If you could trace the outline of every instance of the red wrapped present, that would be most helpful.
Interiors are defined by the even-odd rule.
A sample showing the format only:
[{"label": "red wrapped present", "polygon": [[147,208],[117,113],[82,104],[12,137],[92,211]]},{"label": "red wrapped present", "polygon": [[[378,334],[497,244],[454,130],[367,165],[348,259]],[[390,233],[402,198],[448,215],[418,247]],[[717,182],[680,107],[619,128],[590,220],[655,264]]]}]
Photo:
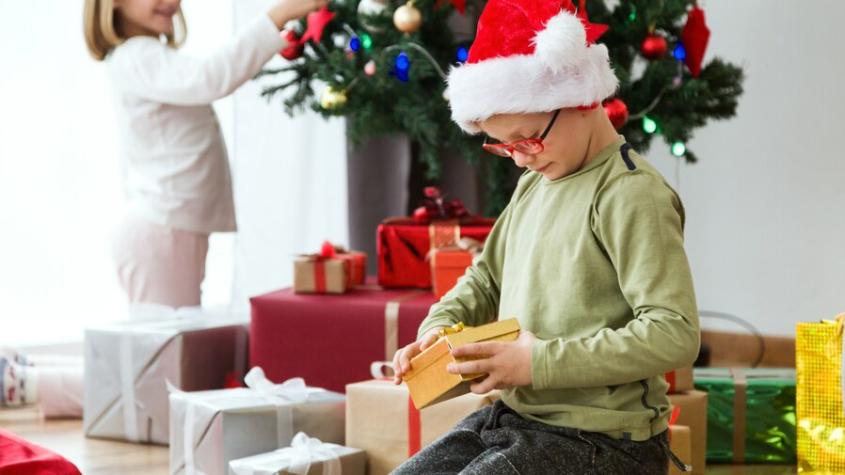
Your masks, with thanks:
[{"label": "red wrapped present", "polygon": [[366,277],[367,257],[366,253],[357,251],[347,251],[340,247],[336,255],[337,258],[349,261],[348,287],[360,286],[365,284]]},{"label": "red wrapped present", "polygon": [[441,248],[457,245],[461,238],[470,238],[483,243],[493,226],[495,219],[470,216],[459,200],[447,201],[437,188],[428,186],[425,190],[426,198],[423,205],[414,212],[413,218],[392,218],[385,220],[378,228],[377,235],[378,280],[379,284],[388,288],[410,287],[427,289],[432,287],[431,269],[427,257],[431,252]]},{"label": "red wrapped present", "polygon": [[464,274],[474,258],[481,250],[483,246],[480,242],[469,238],[462,238],[456,246],[441,248],[433,250],[430,255],[434,297],[439,300],[450,290],[455,286],[459,278]]},{"label": "red wrapped present", "polygon": [[373,361],[392,360],[396,349],[415,341],[418,328],[434,301],[432,293],[415,290],[385,290],[373,286],[354,289],[345,294],[330,297],[318,295],[296,294],[289,289],[251,298],[250,357],[251,366],[261,366],[269,379],[282,381],[294,377],[302,377],[310,386],[321,387],[334,391],[343,392],[347,383],[370,379],[370,365]]},{"label": "red wrapped present", "polygon": [[73,464],[59,455],[37,445],[30,443],[10,432],[0,429],[0,472],[4,475],[80,475],[78,468]]}]

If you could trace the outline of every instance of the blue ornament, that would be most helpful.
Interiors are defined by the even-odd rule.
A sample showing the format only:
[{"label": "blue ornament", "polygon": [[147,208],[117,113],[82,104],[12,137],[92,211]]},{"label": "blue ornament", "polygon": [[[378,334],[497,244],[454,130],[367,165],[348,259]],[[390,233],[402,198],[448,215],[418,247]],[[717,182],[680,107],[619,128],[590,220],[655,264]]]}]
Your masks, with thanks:
[{"label": "blue ornament", "polygon": [[462,46],[457,49],[456,58],[458,62],[463,63],[467,61],[468,57],[468,52],[467,48]]},{"label": "blue ornament", "polygon": [[678,43],[674,49],[672,54],[675,59],[679,61],[682,61],[686,59],[686,52],[685,48],[682,43]]},{"label": "blue ornament", "polygon": [[398,71],[403,71],[407,72],[410,67],[410,59],[405,52],[400,52],[395,59],[395,66]]},{"label": "blue ornament", "polygon": [[349,44],[349,48],[354,52],[358,52],[360,50],[361,46],[361,40],[357,37],[352,37],[350,40]]}]

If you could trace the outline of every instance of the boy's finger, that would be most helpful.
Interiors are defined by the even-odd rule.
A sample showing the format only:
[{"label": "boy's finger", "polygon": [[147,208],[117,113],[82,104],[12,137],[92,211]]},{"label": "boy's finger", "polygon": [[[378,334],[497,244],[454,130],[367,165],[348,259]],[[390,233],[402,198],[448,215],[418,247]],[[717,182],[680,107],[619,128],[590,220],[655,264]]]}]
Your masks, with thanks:
[{"label": "boy's finger", "polygon": [[447,367],[447,372],[454,374],[464,374],[485,373],[489,373],[492,368],[491,363],[489,359],[479,359],[481,360],[476,360],[458,363],[450,363]]},{"label": "boy's finger", "polygon": [[497,387],[498,381],[494,379],[495,378],[491,375],[479,382],[471,384],[470,387],[471,392],[478,394],[485,394],[491,391]]},{"label": "boy's finger", "polygon": [[478,343],[473,343],[460,346],[451,350],[451,354],[456,357],[469,356],[488,356],[497,354],[502,348],[502,343],[496,342],[482,342]]},{"label": "boy's finger", "polygon": [[420,351],[423,351],[433,344],[436,340],[438,335],[434,334],[430,334],[425,337],[421,343],[420,347]]}]

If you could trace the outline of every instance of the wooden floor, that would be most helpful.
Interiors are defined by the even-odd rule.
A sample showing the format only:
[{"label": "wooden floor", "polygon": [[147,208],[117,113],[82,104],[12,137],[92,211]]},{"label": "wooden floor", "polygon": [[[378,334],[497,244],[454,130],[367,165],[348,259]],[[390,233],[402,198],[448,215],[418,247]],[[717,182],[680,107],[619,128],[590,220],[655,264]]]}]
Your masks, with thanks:
[{"label": "wooden floor", "polygon": [[[0,426],[32,442],[55,451],[75,463],[84,475],[168,475],[168,448],[162,447],[134,444],[85,438],[82,434],[82,424],[80,420],[71,420],[41,421],[33,410],[0,410]],[[706,474],[725,475],[781,475],[797,473],[794,466],[740,466],[712,465],[707,468]]]}]

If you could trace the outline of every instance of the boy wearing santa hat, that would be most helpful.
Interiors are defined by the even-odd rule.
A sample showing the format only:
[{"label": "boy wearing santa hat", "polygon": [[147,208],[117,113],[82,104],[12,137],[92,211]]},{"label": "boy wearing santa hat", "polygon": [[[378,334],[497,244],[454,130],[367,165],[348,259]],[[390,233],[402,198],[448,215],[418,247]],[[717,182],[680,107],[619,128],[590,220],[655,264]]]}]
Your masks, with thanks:
[{"label": "boy wearing santa hat", "polygon": [[683,246],[684,211],[680,199],[662,176],[618,135],[599,104],[616,92],[617,82],[604,45],[594,43],[598,28],[582,20],[569,0],[489,0],[482,14],[467,63],[451,71],[447,92],[455,121],[467,132],[486,134],[485,149],[526,169],[509,204],[496,223],[483,252],[452,291],[433,307],[419,329],[419,340],[398,351],[394,360],[398,383],[410,367],[410,359],[436,340],[438,329],[461,322],[474,327],[499,318],[518,317],[523,330],[517,341],[469,344],[453,350],[454,356],[479,358],[450,366],[450,372],[487,374],[471,386],[476,394],[502,388],[502,400],[469,416],[454,429],[398,468],[394,473],[565,474],[601,473],[652,474],[667,473],[669,458],[682,469],[690,470],[668,450],[667,433],[670,409],[664,372],[692,364],[698,354],[700,334],[691,274]]}]

